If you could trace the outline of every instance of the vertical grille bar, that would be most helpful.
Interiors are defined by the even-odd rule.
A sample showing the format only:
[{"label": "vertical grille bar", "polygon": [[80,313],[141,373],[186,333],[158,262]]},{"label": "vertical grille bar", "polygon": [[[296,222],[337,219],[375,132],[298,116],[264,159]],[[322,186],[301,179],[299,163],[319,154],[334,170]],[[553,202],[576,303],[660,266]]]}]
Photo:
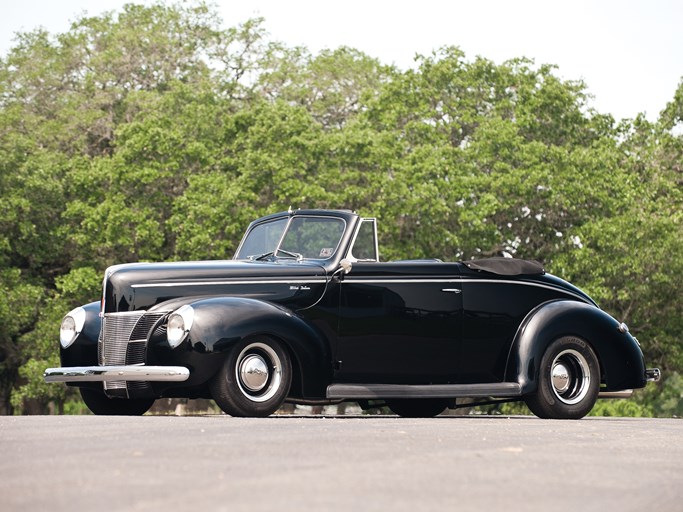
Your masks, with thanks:
[{"label": "vertical grille bar", "polygon": [[[155,313],[146,315],[144,311],[139,312],[106,314],[103,319],[102,328],[98,342],[98,357],[100,365],[120,365],[145,364],[146,344],[150,332],[164,313]],[[110,381],[104,383],[104,388],[110,396],[121,396],[128,397],[131,384],[124,381]],[[138,383],[133,387],[137,389],[141,387],[145,388],[149,387],[149,383]]]},{"label": "vertical grille bar", "polygon": [[115,314],[105,315],[103,320],[102,335],[102,364],[107,365],[125,365],[127,346],[137,323],[143,316],[145,312],[138,312],[130,314]]}]

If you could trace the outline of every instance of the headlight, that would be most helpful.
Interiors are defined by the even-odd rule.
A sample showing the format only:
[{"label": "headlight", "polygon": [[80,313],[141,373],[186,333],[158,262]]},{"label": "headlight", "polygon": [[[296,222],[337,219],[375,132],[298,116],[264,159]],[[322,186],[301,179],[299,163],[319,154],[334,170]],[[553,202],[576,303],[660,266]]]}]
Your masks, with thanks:
[{"label": "headlight", "polygon": [[194,311],[192,307],[188,305],[185,305],[180,308],[169,316],[167,327],[167,339],[171,348],[175,348],[183,341],[190,330],[193,322]]},{"label": "headlight", "polygon": [[60,344],[65,349],[69,347],[75,340],[82,330],[85,322],[86,314],[85,310],[81,307],[78,307],[67,314],[62,321],[60,329]]}]

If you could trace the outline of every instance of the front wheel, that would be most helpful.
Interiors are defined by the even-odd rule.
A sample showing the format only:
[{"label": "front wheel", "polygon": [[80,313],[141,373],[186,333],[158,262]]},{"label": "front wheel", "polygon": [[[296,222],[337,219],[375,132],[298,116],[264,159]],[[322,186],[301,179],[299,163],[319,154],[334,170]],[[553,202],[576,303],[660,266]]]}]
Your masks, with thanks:
[{"label": "front wheel", "polygon": [[151,398],[126,399],[122,398],[110,398],[105,395],[103,391],[90,388],[79,388],[82,399],[91,412],[96,415],[122,415],[137,416],[142,415],[150,409],[154,403],[155,399]]},{"label": "front wheel", "polygon": [[284,401],[289,392],[292,378],[292,364],[286,349],[277,341],[269,337],[261,336],[245,340],[233,348],[210,384],[212,396],[221,409],[232,416],[245,417],[265,417],[276,411]]},{"label": "front wheel", "polygon": [[538,389],[536,393],[525,398],[526,404],[533,413],[541,418],[562,419],[580,419],[590,412],[598,397],[600,381],[600,370],[597,358],[593,350],[588,343],[576,337],[568,336],[556,340],[548,347],[541,360],[538,378]]}]

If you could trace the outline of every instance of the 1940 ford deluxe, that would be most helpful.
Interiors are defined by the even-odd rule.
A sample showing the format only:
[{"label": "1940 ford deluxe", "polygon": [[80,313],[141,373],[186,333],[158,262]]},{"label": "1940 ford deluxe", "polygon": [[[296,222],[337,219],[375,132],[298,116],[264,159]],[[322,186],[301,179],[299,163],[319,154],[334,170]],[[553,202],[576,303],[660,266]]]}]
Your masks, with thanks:
[{"label": "1940 ford deluxe", "polygon": [[502,258],[451,263],[434,260],[379,262],[376,220],[345,210],[299,210],[279,213],[256,220],[248,228],[233,260],[172,263],[142,263],[111,266],[105,271],[102,300],[76,308],[65,316],[60,329],[61,368],[47,368],[44,379],[79,387],[84,401],[95,414],[144,414],[158,397],[213,398],[225,413],[235,416],[268,416],[284,403],[326,404],[350,401],[385,405],[401,416],[435,416],[465,397],[486,400],[523,400],[536,415],[545,418],[581,418],[589,412],[599,396],[623,396],[660,376],[659,369],[646,369],[639,344],[625,325],[601,310],[588,295],[565,281],[546,273],[537,262]]}]

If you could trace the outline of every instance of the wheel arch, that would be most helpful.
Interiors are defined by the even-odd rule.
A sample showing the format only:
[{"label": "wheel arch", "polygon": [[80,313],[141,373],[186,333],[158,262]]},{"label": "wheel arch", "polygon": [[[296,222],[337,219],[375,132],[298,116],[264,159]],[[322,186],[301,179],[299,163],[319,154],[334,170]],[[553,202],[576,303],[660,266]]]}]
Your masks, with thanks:
[{"label": "wheel arch", "polygon": [[581,339],[591,346],[597,357],[600,365],[602,381],[605,391],[639,388],[645,386],[645,371],[643,355],[637,341],[627,332],[619,331],[620,323],[608,314],[592,305],[572,300],[555,300],[539,305],[527,315],[517,331],[509,352],[506,366],[505,381],[517,381],[521,386],[522,394],[537,392],[538,386],[538,373],[541,359],[548,346],[555,340],[565,336],[573,336]]},{"label": "wheel arch", "polygon": [[259,335],[272,337],[283,344],[291,357],[293,376],[290,394],[303,397],[324,397],[326,387],[331,378],[331,352],[328,340],[309,323],[294,312],[279,305],[258,299],[239,297],[214,297],[203,299],[190,303],[194,311],[194,319],[189,334],[189,340],[194,351],[202,353],[226,353],[242,340]]}]

